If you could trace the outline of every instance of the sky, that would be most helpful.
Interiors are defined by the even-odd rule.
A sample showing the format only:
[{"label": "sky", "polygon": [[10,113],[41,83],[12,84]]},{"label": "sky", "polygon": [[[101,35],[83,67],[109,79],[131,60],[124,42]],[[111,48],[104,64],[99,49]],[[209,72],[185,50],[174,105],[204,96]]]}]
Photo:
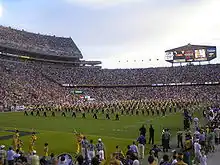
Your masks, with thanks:
[{"label": "sky", "polygon": [[[197,45],[213,45],[217,46],[217,50],[220,50],[220,19],[218,19],[220,12],[219,8],[220,4],[220,0],[0,0],[0,24],[4,26],[10,26],[14,28],[27,30],[32,32],[60,36],[71,37],[75,42],[83,54],[85,60],[101,60],[103,68],[134,68],[168,66],[172,65],[164,61],[165,50],[185,45],[189,43]],[[210,63],[220,63],[220,51],[218,51],[217,58]]]}]

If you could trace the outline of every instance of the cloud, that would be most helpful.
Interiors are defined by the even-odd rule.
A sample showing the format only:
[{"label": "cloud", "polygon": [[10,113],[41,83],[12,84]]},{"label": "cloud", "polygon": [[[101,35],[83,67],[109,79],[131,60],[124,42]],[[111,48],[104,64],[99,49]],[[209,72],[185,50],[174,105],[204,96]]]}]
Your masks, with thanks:
[{"label": "cloud", "polygon": [[[159,0],[71,0],[53,0],[53,2],[42,0],[35,1],[25,0],[20,0],[19,3],[4,3],[4,20],[1,18],[1,23],[30,31],[61,36],[71,36],[82,51],[85,59],[92,60],[99,60],[103,61],[103,67],[114,68],[120,68],[161,66],[170,65],[164,61],[164,50],[184,45],[188,43],[195,44],[213,45],[220,46],[220,21],[216,18],[220,13],[218,9],[220,2],[219,0],[169,0],[165,1]],[[218,62],[220,58],[214,60]]]},{"label": "cloud", "polygon": [[134,3],[136,3],[144,0],[63,0],[65,1],[72,4],[77,5],[88,7],[97,8],[103,8],[115,6],[123,4]]}]

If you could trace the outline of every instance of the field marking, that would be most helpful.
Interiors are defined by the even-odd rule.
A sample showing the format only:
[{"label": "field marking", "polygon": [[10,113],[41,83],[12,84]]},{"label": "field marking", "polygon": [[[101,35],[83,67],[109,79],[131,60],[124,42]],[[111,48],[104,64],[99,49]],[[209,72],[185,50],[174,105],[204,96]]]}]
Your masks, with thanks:
[{"label": "field marking", "polygon": [[[149,124],[153,122],[155,120],[157,120],[164,116],[153,116],[153,118],[149,118],[149,116],[146,116],[147,121],[146,119],[145,121],[143,120],[139,120],[138,122],[134,122],[134,124],[132,125],[124,126],[123,129],[116,129],[114,130],[113,128],[113,132],[127,132],[128,130],[128,128],[133,128],[137,126],[139,124]],[[133,140],[131,141],[135,140],[130,138],[125,138],[115,137],[110,135],[108,136],[98,135],[90,134],[86,134],[86,136],[91,136],[99,138],[101,137],[109,139],[124,140],[129,141]],[[38,133],[39,131],[43,131],[43,133],[40,134],[44,134],[44,132],[60,133],[72,134],[73,136],[73,133],[69,132],[58,131],[46,130],[42,129],[38,129]],[[171,113],[173,114],[168,114],[165,116],[164,117],[174,116],[180,113]],[[4,127],[2,128],[10,129],[14,129],[14,127]],[[25,128],[18,128],[21,129],[25,130],[29,130],[31,129]],[[13,112],[3,112],[6,113],[15,113]],[[102,128],[100,129],[98,130],[105,130]],[[125,131],[122,131],[123,130]]]},{"label": "field marking", "polygon": [[[121,140],[125,140],[129,141],[132,140],[132,141],[135,139],[126,138],[122,138],[111,136],[96,135],[90,134],[86,134],[86,136],[90,136],[97,137],[97,139],[100,138],[104,137],[102,138],[112,139]],[[68,132],[57,131],[45,130],[41,129],[37,129],[37,130],[39,133],[40,134],[44,134],[46,132],[57,133],[61,133],[72,134],[74,137],[74,133]],[[13,129],[13,127],[3,127],[1,128],[8,129]],[[21,130],[28,130],[28,128],[18,128]],[[43,131],[43,133],[40,133],[40,131]]]}]

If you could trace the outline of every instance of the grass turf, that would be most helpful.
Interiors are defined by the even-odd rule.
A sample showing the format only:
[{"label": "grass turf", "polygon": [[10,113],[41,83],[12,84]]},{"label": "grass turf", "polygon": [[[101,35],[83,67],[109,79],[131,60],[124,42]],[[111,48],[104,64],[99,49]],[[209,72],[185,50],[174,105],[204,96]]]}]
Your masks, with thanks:
[{"label": "grass turf", "polygon": [[[56,117],[42,117],[24,116],[23,113],[13,112],[15,113],[0,113],[0,129],[18,129],[21,131],[27,131],[31,132],[33,128],[37,132],[38,132],[37,136],[36,149],[39,155],[43,154],[44,143],[47,142],[49,143],[49,152],[57,154],[65,152],[72,154],[74,154],[76,150],[76,143],[75,137],[73,134],[73,130],[77,130],[78,132],[82,132],[89,139],[93,139],[96,144],[98,138],[102,138],[103,141],[106,147],[107,155],[109,155],[115,151],[115,146],[118,145],[120,146],[122,150],[126,151],[126,146],[129,144],[138,137],[139,133],[139,129],[144,123],[149,129],[149,124],[152,124],[155,129],[155,142],[159,145],[161,134],[162,128],[169,128],[174,136],[178,128],[183,128],[183,119],[182,114],[178,113],[169,115],[165,117],[151,116],[120,116],[120,121],[108,120],[104,119],[104,115],[99,114],[99,120],[92,119],[92,114],[87,114],[87,119],[82,119],[80,114],[76,119],[70,118],[71,114],[67,114],[68,117],[62,117],[57,112]],[[28,147],[30,136],[25,136],[21,138],[24,143],[23,151],[28,151]],[[9,146],[12,144],[12,138],[7,140],[1,140],[0,143]],[[147,147],[148,148],[152,147],[149,144]],[[8,136],[12,133],[7,133]],[[147,132],[148,135],[148,129]]]},{"label": "grass turf", "polygon": [[14,134],[10,132],[0,131],[0,137],[3,136],[12,135]]}]

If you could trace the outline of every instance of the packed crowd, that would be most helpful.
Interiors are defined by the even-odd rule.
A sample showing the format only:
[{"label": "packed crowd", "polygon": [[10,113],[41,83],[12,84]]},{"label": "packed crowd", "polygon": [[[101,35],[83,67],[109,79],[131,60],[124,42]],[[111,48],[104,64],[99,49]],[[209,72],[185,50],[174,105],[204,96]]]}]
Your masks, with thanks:
[{"label": "packed crowd", "polygon": [[[72,104],[80,101],[79,96],[70,93],[76,89],[61,87],[58,82],[62,79],[63,82],[72,82],[78,84],[83,84],[88,83],[87,85],[93,84],[97,85],[122,84],[132,84],[130,85],[161,83],[185,82],[212,82],[217,81],[220,79],[219,75],[220,65],[192,66],[185,67],[163,68],[137,69],[130,70],[128,69],[105,70],[84,68],[69,68],[71,67],[57,64],[53,64],[29,61],[14,61],[0,58],[0,73],[1,77],[0,82],[0,106],[8,107],[14,105],[57,105]],[[167,100],[171,99],[187,101],[188,100],[195,100],[209,102],[218,102],[219,98],[218,93],[220,86],[218,85],[212,86],[205,85],[201,86],[180,86],[158,87],[134,87],[96,88],[92,87],[86,88],[76,88],[84,92],[83,96],[90,96],[98,102],[114,102],[120,100]]]},{"label": "packed crowd", "polygon": [[5,45],[3,46],[19,50],[23,50],[32,52],[36,52],[41,54],[65,56],[74,56],[81,57],[81,54],[79,50],[71,38],[58,37],[46,35],[37,34],[29,32],[27,32],[23,30],[17,30],[10,27],[8,27],[0,26],[0,45]]},{"label": "packed crowd", "polygon": [[145,84],[152,85],[150,84],[171,83],[183,83],[181,82],[189,83],[187,82],[195,83],[214,82],[219,81],[220,77],[218,73],[219,73],[220,69],[220,65],[218,64],[216,65],[189,66],[173,67],[147,68],[135,69],[96,69],[84,68],[86,69],[68,67],[64,66],[44,66],[44,70],[51,78],[55,80],[61,84],[86,85],[136,85]]}]

